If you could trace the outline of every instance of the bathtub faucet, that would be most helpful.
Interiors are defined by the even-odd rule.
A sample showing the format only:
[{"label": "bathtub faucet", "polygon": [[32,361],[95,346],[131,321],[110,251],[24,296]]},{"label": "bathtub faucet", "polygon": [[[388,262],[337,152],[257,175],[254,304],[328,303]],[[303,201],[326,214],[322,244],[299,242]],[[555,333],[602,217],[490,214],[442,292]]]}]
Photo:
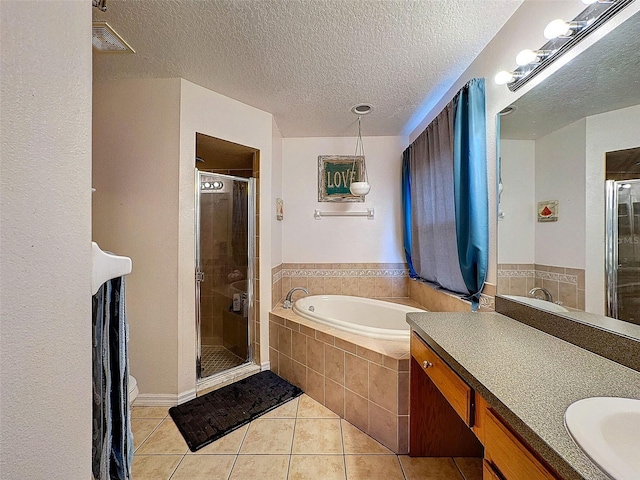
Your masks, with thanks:
[{"label": "bathtub faucet", "polygon": [[551,294],[547,289],[540,287],[534,287],[527,293],[534,298],[539,298],[535,295],[538,291],[543,293],[545,298],[543,299],[549,302],[553,302],[553,299]]},{"label": "bathtub faucet", "polygon": [[286,310],[291,308],[293,303],[292,301],[292,297],[294,292],[299,290],[302,291],[308,295],[309,291],[304,287],[293,287],[287,294],[285,298],[283,306]]}]

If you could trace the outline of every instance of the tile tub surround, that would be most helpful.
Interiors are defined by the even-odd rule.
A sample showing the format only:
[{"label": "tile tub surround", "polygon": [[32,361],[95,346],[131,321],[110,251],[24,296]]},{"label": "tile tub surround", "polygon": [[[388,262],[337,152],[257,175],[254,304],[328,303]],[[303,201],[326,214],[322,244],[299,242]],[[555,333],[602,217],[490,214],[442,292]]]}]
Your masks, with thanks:
[{"label": "tile tub surround", "polygon": [[[396,453],[406,453],[408,449],[409,391],[409,341],[379,340],[349,333],[302,318],[292,311],[279,306],[270,313],[269,333],[270,337],[270,365],[274,372],[303,389],[305,393],[366,433]],[[402,302],[418,306],[406,299]]]},{"label": "tile tub surround", "polygon": [[410,324],[425,342],[473,389],[480,394],[499,415],[550,465],[566,480],[603,480],[607,478],[582,452],[571,439],[564,425],[564,413],[570,404],[582,398],[605,396],[640,398],[640,373],[498,313],[410,313],[407,318]]},{"label": "tile tub surround", "polygon": [[[338,295],[348,295],[379,299],[408,297],[422,307],[430,311],[469,311],[470,303],[453,294],[423,282],[409,278],[407,265],[403,263],[323,263],[319,264],[285,263],[272,268],[272,309],[277,306],[291,288],[299,286],[307,288],[311,295],[331,294]],[[492,284],[486,284],[481,297],[481,311],[493,311],[496,286]],[[298,298],[303,293],[295,293],[294,300]]]},{"label": "tile tub surround", "polygon": [[[285,263],[272,268],[272,308],[282,301],[289,290],[294,287],[304,287],[308,289],[311,295],[324,295],[324,294],[357,296],[371,298],[400,298],[409,296],[409,280],[407,266],[403,263]],[[294,294],[294,301],[301,294]]]},{"label": "tile tub surround", "polygon": [[498,294],[528,296],[529,290],[535,287],[541,287],[547,289],[551,294],[554,300],[562,302],[563,306],[580,310],[585,310],[585,270],[572,268],[537,264],[498,264]]},{"label": "tile tub surround", "polygon": [[[471,309],[471,303],[461,298],[461,295],[451,293],[432,284],[415,279],[409,279],[409,297],[423,308],[431,312],[469,312]],[[495,302],[496,286],[492,284],[486,283],[481,294],[480,305],[480,311],[493,311],[495,308]]]}]

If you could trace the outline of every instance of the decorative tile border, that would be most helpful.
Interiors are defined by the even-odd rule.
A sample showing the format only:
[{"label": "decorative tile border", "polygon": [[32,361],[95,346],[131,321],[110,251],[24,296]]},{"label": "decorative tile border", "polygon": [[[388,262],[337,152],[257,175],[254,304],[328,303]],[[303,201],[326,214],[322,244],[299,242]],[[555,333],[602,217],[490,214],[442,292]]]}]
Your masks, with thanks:
[{"label": "decorative tile border", "polygon": [[273,275],[272,280],[272,284],[274,285],[279,281],[282,279],[282,270],[280,270]]},{"label": "decorative tile border", "polygon": [[556,273],[536,270],[535,274],[535,278],[546,280],[556,281],[569,284],[576,285],[578,284],[578,280],[577,275],[572,275]]},{"label": "decorative tile border", "polygon": [[507,277],[511,278],[518,277],[524,277],[535,278],[535,270],[498,270],[498,277]]},{"label": "decorative tile border", "polygon": [[534,278],[546,280],[556,281],[569,284],[578,285],[578,276],[569,274],[558,273],[539,270],[498,270],[498,277],[505,278],[515,278],[519,277]]},{"label": "decorative tile border", "polygon": [[404,269],[282,269],[282,277],[392,277],[396,278],[401,277],[408,277],[408,270]]},{"label": "decorative tile border", "polygon": [[485,294],[481,294],[480,299],[480,307],[492,310],[495,310],[495,297],[493,296],[487,295]]}]

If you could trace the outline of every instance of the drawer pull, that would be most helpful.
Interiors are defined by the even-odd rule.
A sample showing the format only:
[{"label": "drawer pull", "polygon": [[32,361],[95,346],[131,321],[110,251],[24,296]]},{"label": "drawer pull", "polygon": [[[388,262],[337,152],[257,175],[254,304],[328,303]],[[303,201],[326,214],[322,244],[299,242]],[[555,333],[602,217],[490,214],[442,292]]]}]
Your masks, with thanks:
[{"label": "drawer pull", "polygon": [[428,368],[433,366],[434,365],[430,362],[426,360],[424,360],[423,363],[423,368],[427,369]]}]

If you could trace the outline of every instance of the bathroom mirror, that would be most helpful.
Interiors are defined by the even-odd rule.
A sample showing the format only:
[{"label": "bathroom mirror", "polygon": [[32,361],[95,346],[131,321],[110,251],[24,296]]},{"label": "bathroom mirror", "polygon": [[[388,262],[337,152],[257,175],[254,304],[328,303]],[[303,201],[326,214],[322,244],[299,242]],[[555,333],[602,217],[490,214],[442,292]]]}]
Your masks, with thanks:
[{"label": "bathroom mirror", "polygon": [[[498,176],[501,182],[498,227],[498,296],[525,303],[539,309],[640,339],[640,325],[607,317],[607,300],[605,276],[605,187],[607,158],[640,145],[640,14],[636,13],[559,70],[514,102],[515,111],[500,117],[500,156]],[[541,299],[534,304],[527,299],[530,289],[543,287],[535,293]],[[552,302],[546,301],[547,292],[552,296]],[[640,272],[640,263],[633,268]]]}]

